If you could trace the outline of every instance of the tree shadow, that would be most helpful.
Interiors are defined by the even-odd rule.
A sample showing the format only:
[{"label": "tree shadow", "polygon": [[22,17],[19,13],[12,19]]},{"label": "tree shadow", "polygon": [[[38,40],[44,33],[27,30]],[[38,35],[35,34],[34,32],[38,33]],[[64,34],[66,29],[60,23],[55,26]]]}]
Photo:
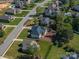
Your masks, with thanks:
[{"label": "tree shadow", "polygon": [[5,23],[9,23],[9,21],[7,20],[0,19],[0,22]]},{"label": "tree shadow", "polygon": [[49,48],[48,51],[47,51],[44,59],[48,59],[47,58],[51,50],[52,47],[52,43],[48,48]]},{"label": "tree shadow", "polygon": [[17,56],[16,59],[32,59],[32,56],[26,55],[19,55],[21,56]]}]

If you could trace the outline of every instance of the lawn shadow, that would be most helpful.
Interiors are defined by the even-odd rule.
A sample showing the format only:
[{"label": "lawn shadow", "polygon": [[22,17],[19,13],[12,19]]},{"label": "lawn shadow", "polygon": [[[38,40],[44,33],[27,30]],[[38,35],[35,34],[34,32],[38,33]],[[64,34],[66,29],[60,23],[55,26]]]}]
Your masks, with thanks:
[{"label": "lawn shadow", "polygon": [[9,21],[7,20],[0,19],[0,23],[9,23]]},{"label": "lawn shadow", "polygon": [[48,59],[47,58],[51,50],[52,46],[52,44],[48,47],[48,51],[47,51],[44,59]]},{"label": "lawn shadow", "polygon": [[32,57],[28,55],[20,55],[19,57],[18,55],[16,59],[32,59]]}]

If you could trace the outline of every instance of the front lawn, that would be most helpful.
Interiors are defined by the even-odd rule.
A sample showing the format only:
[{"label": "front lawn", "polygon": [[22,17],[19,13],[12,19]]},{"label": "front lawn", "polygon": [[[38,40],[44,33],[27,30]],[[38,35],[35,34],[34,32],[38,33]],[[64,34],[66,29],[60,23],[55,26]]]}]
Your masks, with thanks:
[{"label": "front lawn", "polygon": [[13,29],[13,27],[9,27],[7,28],[6,28],[4,32],[5,32],[3,37],[0,38],[0,44],[4,43],[3,42]]},{"label": "front lawn", "polygon": [[28,30],[27,29],[23,29],[23,30],[18,37],[18,39],[26,39],[28,34]]},{"label": "front lawn", "polygon": [[37,13],[38,14],[43,13],[45,9],[45,7],[37,7],[36,11]]},{"label": "front lawn", "polygon": [[35,6],[35,4],[30,4],[26,6],[24,6],[26,7],[22,9],[24,10],[32,10]]},{"label": "front lawn", "polygon": [[21,18],[15,18],[15,20],[11,21],[8,23],[6,24],[11,25],[18,25],[18,23],[23,19]]},{"label": "front lawn", "polygon": [[27,15],[28,11],[23,11],[20,13],[18,13],[14,16],[19,17],[25,17]]},{"label": "front lawn", "polygon": [[21,42],[16,41],[18,42],[14,42],[12,46],[10,48],[5,55],[5,57],[9,58],[10,59],[17,59],[18,56],[23,55],[25,54],[22,54],[22,53],[18,51],[19,47],[19,44],[21,44]]},{"label": "front lawn", "polygon": [[23,25],[28,26],[33,26],[35,24],[39,23],[39,20],[36,18],[32,18],[34,19],[30,19]]}]

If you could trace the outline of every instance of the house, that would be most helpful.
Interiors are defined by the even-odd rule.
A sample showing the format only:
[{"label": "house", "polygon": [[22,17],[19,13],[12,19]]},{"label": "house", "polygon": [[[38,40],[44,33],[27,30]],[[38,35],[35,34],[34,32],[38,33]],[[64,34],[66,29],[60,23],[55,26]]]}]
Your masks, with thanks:
[{"label": "house", "polygon": [[41,26],[37,25],[33,25],[35,26],[32,26],[30,34],[31,36],[31,38],[35,39],[39,39],[43,37],[43,35],[45,35],[47,31],[46,29],[45,31],[45,28]]},{"label": "house", "polygon": [[56,15],[57,7],[56,3],[54,3],[50,5],[49,4],[48,8],[45,9],[44,14],[46,16],[55,16]]},{"label": "house", "polygon": [[27,39],[23,41],[22,46],[22,51],[25,52],[30,48],[28,47],[39,48],[40,47],[38,43],[36,41],[29,39]]},{"label": "house", "polygon": [[18,8],[22,8],[20,9],[24,8],[24,4],[23,1],[17,0],[15,3],[15,7]]},{"label": "house", "polygon": [[22,0],[24,3],[24,5],[30,4],[32,0]]},{"label": "house", "polygon": [[15,17],[11,15],[3,15],[1,16],[0,17],[0,22],[1,20],[10,21],[15,19]]},{"label": "house", "polygon": [[0,30],[4,30],[5,27],[4,24],[0,23]]},{"label": "house", "polygon": [[9,14],[14,15],[14,14],[22,12],[21,11],[21,9],[17,8],[10,8],[4,13]]},{"label": "house", "polygon": [[72,53],[68,55],[61,58],[62,59],[79,59],[79,58],[77,53]]},{"label": "house", "polygon": [[21,11],[21,9],[19,8],[15,8],[15,4],[10,5],[9,7],[5,13],[8,14],[14,15],[14,14],[22,12]]},{"label": "house", "polygon": [[60,1],[64,4],[68,4],[69,2],[69,0],[58,0]]},{"label": "house", "polygon": [[40,24],[43,25],[47,25],[48,27],[50,20],[50,18],[46,17],[42,17],[44,18],[40,19]]},{"label": "house", "polygon": [[76,5],[72,7],[71,10],[77,12],[79,12],[79,5]]}]

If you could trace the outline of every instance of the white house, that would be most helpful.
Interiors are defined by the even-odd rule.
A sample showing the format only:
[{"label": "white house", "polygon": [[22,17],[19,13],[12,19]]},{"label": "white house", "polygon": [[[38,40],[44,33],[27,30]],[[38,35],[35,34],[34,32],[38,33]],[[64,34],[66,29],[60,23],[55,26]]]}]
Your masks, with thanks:
[{"label": "white house", "polygon": [[39,44],[35,41],[31,39],[27,39],[23,41],[22,46],[22,51],[24,52],[28,49],[29,49],[30,46],[34,47],[35,49],[35,47],[39,48]]}]

